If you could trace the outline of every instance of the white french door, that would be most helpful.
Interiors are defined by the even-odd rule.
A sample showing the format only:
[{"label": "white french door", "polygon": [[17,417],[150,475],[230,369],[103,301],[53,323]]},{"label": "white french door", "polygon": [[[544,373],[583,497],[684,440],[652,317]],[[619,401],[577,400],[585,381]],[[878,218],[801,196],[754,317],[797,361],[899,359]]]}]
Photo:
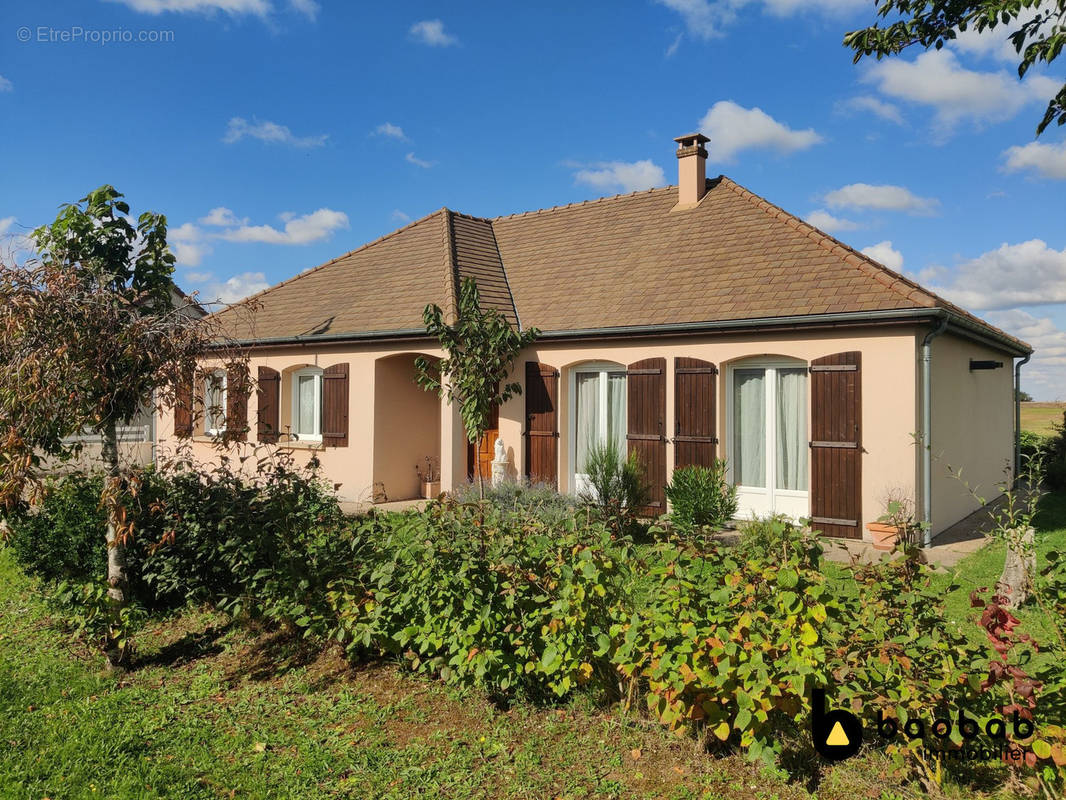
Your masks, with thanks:
[{"label": "white french door", "polygon": [[753,362],[734,365],[730,371],[729,410],[729,444],[731,479],[737,485],[739,506],[738,514],[741,518],[779,513],[795,518],[809,516],[808,475],[807,369],[798,362]]},{"label": "white french door", "polygon": [[613,442],[622,458],[626,456],[626,372],[624,367],[614,364],[590,365],[576,367],[571,374],[571,447],[572,493],[580,494],[590,489],[585,468],[590,453],[598,446]]}]

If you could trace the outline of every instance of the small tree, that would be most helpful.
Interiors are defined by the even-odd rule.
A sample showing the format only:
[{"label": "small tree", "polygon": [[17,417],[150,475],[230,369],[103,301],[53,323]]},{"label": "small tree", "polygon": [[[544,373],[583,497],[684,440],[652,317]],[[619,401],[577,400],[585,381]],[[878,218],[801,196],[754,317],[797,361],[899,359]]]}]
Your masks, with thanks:
[{"label": "small tree", "polygon": [[[449,325],[439,305],[431,304],[424,309],[423,319],[428,333],[436,338],[447,357],[433,363],[421,356],[416,361],[417,381],[424,390],[436,392],[441,398],[458,405],[468,440],[480,450],[493,409],[521,392],[521,385],[515,382],[505,383],[521,350],[533,343],[540,334],[536,327],[521,331],[512,326],[497,309],[481,307],[479,290],[474,280],[467,277],[461,284],[455,323]],[[484,480],[479,467],[479,497],[484,501]]]},{"label": "small tree", "polygon": [[[117,429],[152,402],[171,407],[193,379],[199,357],[217,338],[211,322],[189,312],[193,301],[175,302],[171,276],[175,259],[167,248],[165,216],[152,212],[142,213],[135,224],[128,218],[129,207],[115,188],[105,185],[73,204],[63,205],[53,224],[38,228],[32,235],[39,256],[23,265],[0,264],[0,505],[10,508],[39,492],[46,459],[59,462],[76,456],[83,446],[75,435],[90,429],[101,437],[106,478],[101,502],[107,509],[107,591],[116,620],[127,600],[125,545],[133,530],[122,506],[124,484],[117,443]],[[126,658],[126,647],[113,640],[105,649],[110,663],[118,667]],[[234,359],[229,366],[236,375],[248,375],[237,368],[243,363]]]}]

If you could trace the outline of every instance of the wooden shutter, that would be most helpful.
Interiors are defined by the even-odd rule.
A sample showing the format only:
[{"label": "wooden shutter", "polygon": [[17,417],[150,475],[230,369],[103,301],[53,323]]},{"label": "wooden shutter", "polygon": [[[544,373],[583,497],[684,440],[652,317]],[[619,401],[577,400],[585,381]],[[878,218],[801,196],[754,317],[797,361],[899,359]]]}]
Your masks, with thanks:
[{"label": "wooden shutter", "polygon": [[714,463],[718,441],[716,427],[716,378],[718,370],[712,363],[694,358],[677,357],[675,361],[675,433],[674,438],[675,468],[692,465],[709,467]]},{"label": "wooden shutter", "polygon": [[205,425],[207,408],[206,407],[206,396],[207,376],[203,374],[198,374],[194,377],[193,384],[193,393],[192,402],[193,418],[192,423],[194,436],[202,436],[206,435]]},{"label": "wooden shutter", "polygon": [[342,363],[325,368],[323,375],[323,442],[325,446],[348,447],[349,401],[349,363]]},{"label": "wooden shutter", "polygon": [[811,513],[813,527],[827,535],[846,538],[862,539],[861,480],[862,439],[861,434],[861,352],[851,351],[826,356],[813,361],[810,368],[811,380]]},{"label": "wooden shutter", "polygon": [[193,377],[191,373],[176,389],[174,409],[174,432],[176,437],[187,438],[192,436],[193,428]]},{"label": "wooden shutter", "polygon": [[558,395],[559,373],[554,367],[536,362],[526,362],[526,376],[524,393],[526,406],[525,447],[525,474],[532,483],[543,483],[558,488]]},{"label": "wooden shutter", "polygon": [[665,511],[666,457],[665,418],[666,392],[666,358],[652,358],[630,364],[627,369],[627,431],[628,453],[636,453],[643,468],[649,494],[649,505],[637,511],[648,516],[657,516]]},{"label": "wooden shutter", "polygon": [[241,374],[241,367],[234,367],[227,373],[226,410],[226,431],[231,434],[230,438],[236,441],[246,441],[249,427],[248,414],[248,402],[249,390],[247,384],[246,376]]},{"label": "wooden shutter", "polygon": [[257,381],[257,440],[266,443],[275,443],[279,440],[280,417],[280,393],[281,375],[275,370],[268,367],[259,367]]}]

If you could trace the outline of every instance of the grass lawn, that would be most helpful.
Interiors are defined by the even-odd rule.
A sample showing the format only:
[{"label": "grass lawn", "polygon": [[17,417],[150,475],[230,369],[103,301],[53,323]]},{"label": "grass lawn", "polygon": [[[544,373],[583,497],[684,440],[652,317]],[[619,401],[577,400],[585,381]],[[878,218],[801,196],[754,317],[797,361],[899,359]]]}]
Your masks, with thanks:
[{"label": "grass lawn", "polygon": [[[887,800],[926,796],[916,784],[905,785],[884,757],[872,752],[819,772],[812,764],[800,766],[805,778],[791,782],[746,763],[742,758],[709,756],[694,740],[672,736],[653,724],[595,708],[581,696],[564,708],[538,709],[522,703],[502,710],[475,693],[459,694],[433,681],[408,675],[392,663],[352,668],[335,651],[313,652],[275,633],[253,630],[206,610],[191,611],[153,625],[141,636],[138,666],[121,678],[101,673],[101,659],[71,642],[55,627],[35,587],[0,550],[0,798],[410,798],[647,798]],[[991,547],[968,558],[958,568],[959,589],[947,596],[950,609],[967,626],[970,588],[993,584],[1002,564],[1002,553]],[[1066,496],[1046,498],[1039,522],[1041,553],[1055,542],[1066,547]],[[948,797],[998,796],[981,794],[980,785],[946,787]],[[1022,615],[1040,631],[1036,611]]]},{"label": "grass lawn", "polygon": [[1063,414],[1066,409],[1066,403],[1052,403],[1022,402],[1021,407],[1021,429],[1027,431],[1040,434],[1051,434],[1055,432],[1052,427],[1052,423],[1059,424],[1063,423]]}]

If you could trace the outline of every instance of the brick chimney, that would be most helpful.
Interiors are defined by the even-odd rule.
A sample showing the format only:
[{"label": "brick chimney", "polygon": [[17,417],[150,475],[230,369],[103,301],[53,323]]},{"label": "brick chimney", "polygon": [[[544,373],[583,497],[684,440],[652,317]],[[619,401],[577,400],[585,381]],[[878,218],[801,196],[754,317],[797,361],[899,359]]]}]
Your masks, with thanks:
[{"label": "brick chimney", "polygon": [[706,192],[706,167],[707,151],[704,146],[709,141],[708,137],[698,133],[691,133],[674,139],[678,144],[677,154],[678,162],[678,180],[679,186],[678,205],[683,207],[694,205],[702,199]]}]

